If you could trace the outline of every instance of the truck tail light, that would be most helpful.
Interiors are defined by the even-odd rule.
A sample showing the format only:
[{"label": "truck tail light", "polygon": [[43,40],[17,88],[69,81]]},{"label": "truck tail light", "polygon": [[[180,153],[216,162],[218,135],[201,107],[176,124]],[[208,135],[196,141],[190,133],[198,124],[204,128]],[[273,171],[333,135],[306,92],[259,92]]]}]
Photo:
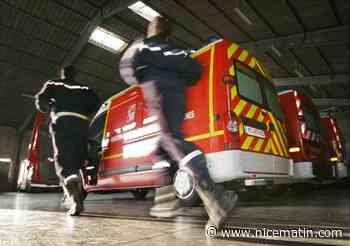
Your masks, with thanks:
[{"label": "truck tail light", "polygon": [[331,157],[330,160],[332,162],[334,162],[338,161],[338,158],[336,157]]},{"label": "truck tail light", "polygon": [[301,150],[301,148],[299,147],[293,147],[289,148],[289,153],[291,153],[300,152]]}]

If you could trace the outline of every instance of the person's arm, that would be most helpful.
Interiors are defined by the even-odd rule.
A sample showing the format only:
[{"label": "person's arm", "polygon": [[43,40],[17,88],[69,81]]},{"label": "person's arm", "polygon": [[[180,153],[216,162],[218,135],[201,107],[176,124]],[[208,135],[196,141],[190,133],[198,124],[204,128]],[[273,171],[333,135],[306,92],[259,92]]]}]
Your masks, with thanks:
[{"label": "person's arm", "polygon": [[53,102],[53,96],[54,98],[53,91],[53,86],[51,82],[49,81],[47,81],[42,88],[35,96],[35,105],[37,109],[38,110],[43,113],[45,113],[49,111],[51,106]]},{"label": "person's arm", "polygon": [[142,62],[139,58],[139,46],[143,43],[142,39],[137,39],[128,47],[122,56],[120,60],[119,66],[119,70],[121,77],[124,81],[126,83],[129,85],[133,85],[138,83],[140,78],[139,73],[139,67],[143,65],[139,63]]}]

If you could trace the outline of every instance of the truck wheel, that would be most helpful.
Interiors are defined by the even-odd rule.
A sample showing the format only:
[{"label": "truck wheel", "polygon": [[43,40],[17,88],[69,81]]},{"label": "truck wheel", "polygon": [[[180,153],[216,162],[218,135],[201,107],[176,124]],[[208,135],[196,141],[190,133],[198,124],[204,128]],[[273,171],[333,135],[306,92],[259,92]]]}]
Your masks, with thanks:
[{"label": "truck wheel", "polygon": [[148,190],[146,189],[135,189],[137,190],[132,190],[131,192],[132,194],[136,200],[145,200],[147,193],[148,195]]}]

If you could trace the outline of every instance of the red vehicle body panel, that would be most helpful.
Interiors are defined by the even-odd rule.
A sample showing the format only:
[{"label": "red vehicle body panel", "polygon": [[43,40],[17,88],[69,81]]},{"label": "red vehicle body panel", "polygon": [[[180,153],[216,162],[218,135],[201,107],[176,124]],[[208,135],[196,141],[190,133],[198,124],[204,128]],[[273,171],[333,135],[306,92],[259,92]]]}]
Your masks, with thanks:
[{"label": "red vehicle body panel", "polygon": [[47,137],[47,141],[43,141],[44,136],[43,125],[48,116],[39,112],[37,112],[35,116],[34,124],[28,148],[27,156],[25,160],[21,164],[19,179],[19,188],[24,190],[29,188],[29,186],[34,187],[53,187],[59,185],[59,180],[55,173],[54,167],[54,163],[49,161],[48,157],[53,157],[48,155],[50,151],[51,147],[51,143],[47,142],[50,141]]},{"label": "red vehicle body panel", "polygon": [[[269,156],[277,159],[289,160],[287,140],[284,123],[278,119],[271,111],[240,96],[236,80],[237,67],[245,67],[265,80],[260,82],[267,84],[273,88],[266,71],[257,59],[236,44],[225,40],[221,40],[201,49],[192,55],[203,65],[204,70],[201,79],[187,91],[187,107],[183,130],[186,140],[193,142],[207,154],[216,153],[228,150],[239,150],[246,153],[255,153]],[[157,187],[168,184],[171,180],[167,168],[153,168],[157,161],[154,154],[159,138],[159,123],[148,112],[143,99],[142,92],[138,86],[134,86],[110,98],[103,106],[103,110],[96,115],[94,122],[103,115],[106,119],[101,141],[102,142],[101,159],[98,169],[98,185],[90,185],[89,177],[85,175],[84,183],[86,191],[147,187]],[[248,162],[242,169],[245,176],[260,174],[274,174],[279,167],[278,161],[272,161],[271,169],[265,168],[263,164],[255,163],[255,167]],[[237,122],[237,132],[228,132],[228,123],[233,120]],[[264,129],[260,131],[251,126],[249,134],[244,127],[252,122]],[[288,167],[280,170],[279,175],[288,175]]]},{"label": "red vehicle body panel", "polygon": [[[290,155],[292,157],[294,164],[294,168],[298,168],[298,166],[308,162],[312,163],[312,175],[321,176],[328,172],[330,174],[329,162],[326,154],[326,139],[320,126],[321,124],[321,120],[319,112],[310,98],[303,94],[294,90],[290,90],[279,93],[279,97],[285,116]],[[307,121],[306,113],[313,117],[314,121],[318,129],[311,129]]]},{"label": "red vehicle body panel", "polygon": [[326,129],[327,139],[327,148],[328,152],[327,152],[329,160],[330,159],[335,158],[337,159],[332,162],[344,162],[344,154],[343,137],[340,129],[337,124],[335,119],[330,116],[322,116],[321,120]]}]

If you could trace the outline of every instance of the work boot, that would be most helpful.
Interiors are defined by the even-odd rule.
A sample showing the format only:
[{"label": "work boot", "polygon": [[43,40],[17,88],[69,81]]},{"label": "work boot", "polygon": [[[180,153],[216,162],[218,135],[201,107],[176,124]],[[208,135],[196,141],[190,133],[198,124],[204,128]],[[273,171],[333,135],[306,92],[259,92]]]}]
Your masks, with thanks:
[{"label": "work boot", "polygon": [[195,188],[204,205],[209,217],[209,220],[206,227],[213,226],[218,230],[221,226],[224,221],[229,215],[235,206],[238,200],[238,196],[235,192],[231,191],[226,191],[223,187],[219,185],[214,183],[209,174],[204,154],[199,150],[197,150],[190,153],[183,158],[180,162],[180,169],[187,172],[194,177],[195,183]]},{"label": "work boot", "polygon": [[68,215],[73,216],[79,216],[82,211],[84,210],[82,194],[82,187],[80,179],[78,175],[71,175],[64,180],[64,185],[70,198],[72,202],[71,207],[68,212]]},{"label": "work boot", "polygon": [[156,189],[156,192],[154,200],[154,204],[152,208],[150,210],[150,215],[155,217],[166,218],[174,217],[178,215],[182,212],[183,208],[181,205],[180,201],[177,199],[175,190],[173,185],[171,185],[162,187]]}]

